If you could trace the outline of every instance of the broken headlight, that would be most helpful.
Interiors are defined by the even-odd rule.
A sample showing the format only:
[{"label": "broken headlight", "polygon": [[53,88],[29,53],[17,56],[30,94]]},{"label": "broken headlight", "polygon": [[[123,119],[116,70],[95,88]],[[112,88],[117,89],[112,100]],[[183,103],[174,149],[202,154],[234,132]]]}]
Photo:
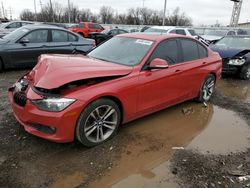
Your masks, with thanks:
[{"label": "broken headlight", "polygon": [[69,106],[74,102],[75,102],[75,99],[61,98],[45,98],[47,99],[32,100],[32,103],[36,106],[41,110],[53,112],[59,112],[65,109]]},{"label": "broken headlight", "polygon": [[230,59],[228,64],[231,65],[239,66],[243,65],[246,61],[244,58],[241,58],[237,59]]}]

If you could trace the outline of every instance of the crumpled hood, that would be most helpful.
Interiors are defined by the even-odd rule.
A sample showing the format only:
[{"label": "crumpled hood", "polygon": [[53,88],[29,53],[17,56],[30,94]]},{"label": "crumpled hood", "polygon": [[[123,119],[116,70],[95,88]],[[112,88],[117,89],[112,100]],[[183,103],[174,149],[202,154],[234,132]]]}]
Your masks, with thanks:
[{"label": "crumpled hood", "polygon": [[205,39],[205,40],[212,41],[216,41],[221,39],[222,37],[221,36],[207,35],[202,35],[201,37]]},{"label": "crumpled hood", "polygon": [[32,81],[34,86],[37,87],[47,89],[54,89],[71,82],[81,80],[92,78],[96,78],[110,76],[123,76],[128,74],[132,72],[133,67],[125,66],[94,59],[92,59],[82,55],[61,55],[42,55],[39,59],[38,63],[31,72],[27,75],[28,79]]},{"label": "crumpled hood", "polygon": [[250,49],[248,50],[249,49],[236,48],[232,48],[223,46],[215,45],[213,45],[213,44],[209,46],[213,51],[218,52],[223,59],[228,58],[233,58],[235,56],[244,56],[248,58],[250,58]]}]

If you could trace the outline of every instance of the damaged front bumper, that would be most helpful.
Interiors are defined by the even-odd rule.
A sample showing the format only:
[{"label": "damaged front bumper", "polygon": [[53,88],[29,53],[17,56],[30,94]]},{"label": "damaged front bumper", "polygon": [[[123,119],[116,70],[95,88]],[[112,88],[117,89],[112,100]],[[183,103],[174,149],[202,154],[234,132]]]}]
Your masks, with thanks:
[{"label": "damaged front bumper", "polygon": [[20,82],[17,82],[13,87],[9,88],[8,94],[9,98],[13,111],[15,117],[20,124],[24,127],[25,131],[29,132],[29,133],[42,138],[56,142],[60,142],[62,143],[66,142],[70,142],[74,140],[75,128],[79,116],[82,110],[84,105],[83,101],[78,100],[64,110],[60,112],[49,112],[38,109],[31,101],[32,100],[41,98],[41,96],[36,93],[32,90],[31,86],[27,86],[25,90],[20,86]]}]

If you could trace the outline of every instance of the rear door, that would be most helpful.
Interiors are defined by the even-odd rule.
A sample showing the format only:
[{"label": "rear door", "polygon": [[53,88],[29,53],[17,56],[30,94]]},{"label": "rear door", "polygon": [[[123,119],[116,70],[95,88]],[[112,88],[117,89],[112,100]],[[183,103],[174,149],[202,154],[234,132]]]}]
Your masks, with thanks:
[{"label": "rear door", "polygon": [[180,86],[182,89],[181,97],[184,99],[187,98],[192,98],[197,96],[202,84],[205,77],[208,73],[206,66],[208,66],[209,63],[208,58],[208,52],[206,47],[205,47],[195,40],[189,39],[184,39],[182,38],[178,40],[182,55],[182,59],[179,63],[175,65],[176,68],[179,67],[179,74],[183,79],[183,81]]},{"label": "rear door", "polygon": [[77,44],[78,37],[67,31],[54,29],[52,29],[50,30],[51,34],[51,37],[49,45],[49,53],[67,54],[68,54],[72,53],[74,49]]},{"label": "rear door", "polygon": [[[46,29],[37,29],[39,30],[34,30],[30,32],[19,40],[14,44],[8,50],[11,55],[11,59],[14,65],[19,67],[26,66],[33,66],[36,64],[38,56],[40,55],[48,52],[48,30]],[[20,41],[24,39],[25,39],[29,42],[27,43],[21,43]]]}]

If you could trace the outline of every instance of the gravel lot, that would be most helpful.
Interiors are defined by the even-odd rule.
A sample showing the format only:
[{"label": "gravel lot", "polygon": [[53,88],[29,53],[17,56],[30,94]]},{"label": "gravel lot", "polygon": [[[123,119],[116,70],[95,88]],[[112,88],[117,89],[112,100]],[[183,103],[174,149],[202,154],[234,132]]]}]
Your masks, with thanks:
[{"label": "gravel lot", "polygon": [[192,101],[187,102],[140,119],[121,127],[116,136],[111,140],[99,146],[88,149],[78,143],[60,144],[50,142],[28,134],[22,129],[13,116],[7,97],[7,88],[28,70],[10,71],[0,74],[0,165],[0,187],[61,187],[145,187],[243,187],[250,186],[250,181],[239,181],[240,176],[250,175],[250,133],[249,129],[250,121],[250,82],[238,80],[237,78],[224,78],[219,83],[215,95],[207,107]]}]

